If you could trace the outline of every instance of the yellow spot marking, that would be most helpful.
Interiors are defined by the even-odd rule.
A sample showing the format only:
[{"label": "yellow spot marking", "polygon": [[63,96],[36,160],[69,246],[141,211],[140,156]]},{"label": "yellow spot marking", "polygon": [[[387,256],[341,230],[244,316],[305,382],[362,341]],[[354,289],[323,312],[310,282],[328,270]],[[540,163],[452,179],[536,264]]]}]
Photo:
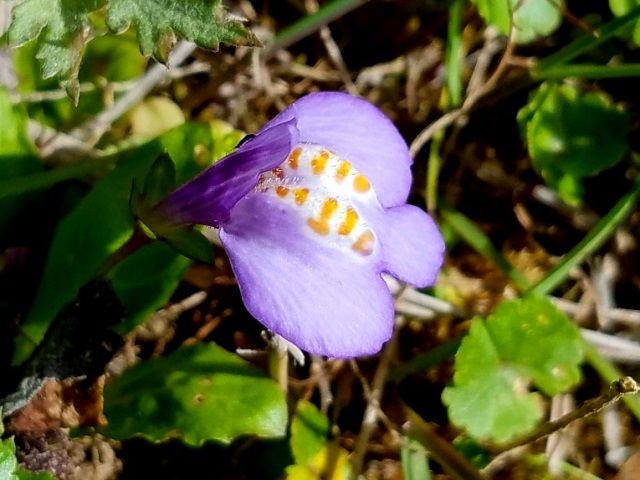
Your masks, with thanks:
[{"label": "yellow spot marking", "polygon": [[298,188],[294,189],[294,199],[296,204],[300,206],[304,204],[307,198],[309,193],[309,189],[307,188]]},{"label": "yellow spot marking", "polygon": [[367,178],[363,175],[362,174],[358,174],[354,179],[353,184],[353,186],[356,192],[361,193],[366,193],[370,188],[370,183]]},{"label": "yellow spot marking", "polygon": [[311,166],[313,174],[318,175],[322,174],[327,166],[330,154],[324,150],[321,152],[311,160]]},{"label": "yellow spot marking", "polygon": [[277,195],[282,198],[286,197],[289,192],[289,188],[281,186],[277,186],[275,189]]},{"label": "yellow spot marking", "polygon": [[345,161],[341,161],[336,171],[335,177],[337,182],[342,182],[346,177],[349,173],[351,169],[351,166],[349,162]]},{"label": "yellow spot marking", "polygon": [[288,160],[288,164],[291,169],[297,169],[299,164],[299,159],[302,153],[302,149],[298,147],[291,152]]},{"label": "yellow spot marking", "polygon": [[344,219],[342,223],[339,227],[338,234],[341,235],[349,235],[353,230],[358,223],[359,217],[357,213],[353,208],[349,207],[346,211]]},{"label": "yellow spot marking", "polygon": [[371,230],[365,230],[352,245],[352,249],[357,252],[365,256],[370,255],[373,251],[374,244],[375,242],[375,238]]},{"label": "yellow spot marking", "polygon": [[320,220],[328,221],[334,214],[338,207],[338,201],[333,198],[328,198],[324,203],[321,210],[320,215]]},{"label": "yellow spot marking", "polygon": [[317,219],[310,218],[307,222],[308,226],[315,232],[320,235],[325,236],[329,234],[330,228],[328,223],[316,220]]},{"label": "yellow spot marking", "polygon": [[336,199],[332,198],[328,198],[324,203],[322,207],[318,218],[316,219],[312,218],[308,219],[307,224],[317,233],[324,236],[329,234],[330,230],[329,220],[338,208],[338,203]]}]

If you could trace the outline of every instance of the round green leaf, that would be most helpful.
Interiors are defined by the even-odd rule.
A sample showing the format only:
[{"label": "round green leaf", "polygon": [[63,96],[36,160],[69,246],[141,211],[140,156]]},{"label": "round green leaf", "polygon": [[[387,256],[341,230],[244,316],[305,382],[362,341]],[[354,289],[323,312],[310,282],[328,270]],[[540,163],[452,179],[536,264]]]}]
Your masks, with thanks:
[{"label": "round green leaf", "polygon": [[444,390],[443,399],[448,407],[451,420],[454,424],[466,428],[471,436],[477,439],[489,439],[499,442],[504,442],[533,428],[542,415],[538,393],[528,390],[531,383],[550,396],[567,390],[580,381],[579,365],[582,358],[581,342],[578,330],[567,317],[545,298],[532,296],[522,299],[505,302],[485,321],[478,317],[473,320],[469,334],[464,339],[456,356],[454,385]]},{"label": "round green leaf", "polygon": [[581,198],[581,180],[585,177],[592,176],[621,161],[628,149],[626,136],[630,128],[630,115],[621,107],[613,104],[609,98],[598,92],[584,92],[574,86],[549,83],[542,85],[532,96],[528,104],[519,113],[518,118],[521,128],[525,133],[527,146],[535,169],[540,172],[551,187],[557,190],[565,200],[575,203]]},{"label": "round green leaf", "polygon": [[105,389],[105,414],[109,424],[101,431],[106,435],[116,439],[124,439],[139,435],[153,441],[161,441],[170,438],[179,438],[188,444],[199,445],[208,440],[228,443],[240,435],[256,435],[262,437],[280,437],[285,435],[287,422],[287,407],[284,394],[275,382],[264,376],[260,370],[229,352],[213,344],[197,344],[192,346],[182,347],[167,357],[145,361],[129,369]]}]

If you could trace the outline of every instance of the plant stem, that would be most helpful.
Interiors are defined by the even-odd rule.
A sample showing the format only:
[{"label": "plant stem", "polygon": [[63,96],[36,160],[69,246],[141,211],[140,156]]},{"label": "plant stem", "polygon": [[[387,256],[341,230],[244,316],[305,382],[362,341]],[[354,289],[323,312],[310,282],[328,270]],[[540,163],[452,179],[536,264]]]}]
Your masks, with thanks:
[{"label": "plant stem", "polygon": [[485,477],[463,456],[459,452],[455,450],[451,444],[443,439],[435,432],[433,427],[426,422],[415,412],[407,407],[407,415],[410,424],[409,431],[410,437],[420,442],[429,453],[445,470],[449,474],[455,479],[460,480],[483,480]]},{"label": "plant stem", "polygon": [[40,190],[48,188],[58,183],[68,180],[82,177],[90,173],[100,172],[115,163],[115,159],[112,155],[90,160],[84,162],[72,164],[44,171],[0,181],[0,199]]},{"label": "plant stem", "polygon": [[441,209],[441,215],[444,221],[448,223],[472,248],[482,255],[494,261],[509,277],[519,289],[524,290],[530,287],[530,283],[493,245],[489,238],[469,219],[461,213],[448,206],[443,205]]},{"label": "plant stem", "polygon": [[318,30],[323,26],[357,8],[369,0],[334,0],[321,7],[317,12],[305,16],[282,30],[278,33],[273,41],[262,53],[262,57],[266,59],[270,58],[276,51],[286,48],[303,38]]},{"label": "plant stem", "polygon": [[491,448],[492,452],[497,453],[501,453],[533,442],[539,439],[547,436],[565,427],[569,424],[576,420],[584,418],[599,412],[609,405],[618,401],[626,395],[639,393],[640,388],[633,378],[629,377],[622,377],[612,382],[608,391],[604,394],[596,398],[586,401],[581,407],[566,414],[554,421],[547,422],[543,424],[533,432],[506,444]]},{"label": "plant stem", "polygon": [[635,63],[631,64],[609,65],[585,64],[560,65],[540,70],[534,69],[531,73],[536,80],[560,80],[569,77],[596,79],[613,78],[640,77],[640,64]]},{"label": "plant stem", "polygon": [[425,197],[427,200],[427,208],[430,213],[434,214],[437,208],[438,188],[438,182],[442,164],[442,157],[440,151],[444,137],[444,130],[440,130],[435,133],[431,143],[429,157],[427,167],[427,176]]},{"label": "plant stem", "polygon": [[625,15],[617,18],[601,26],[592,33],[585,34],[576,39],[555,53],[538,62],[533,71],[534,76],[544,75],[544,71],[553,67],[567,63],[584,53],[598,46],[606,41],[640,17],[640,5]]},{"label": "plant stem", "polygon": [[635,182],[630,191],[623,197],[619,201],[577,245],[539,282],[528,290],[527,293],[550,294],[558,285],[564,281],[573,267],[581,263],[584,259],[602,246],[610,237],[624,220],[634,211],[635,205],[640,195],[640,180]]},{"label": "plant stem", "polygon": [[[622,374],[613,363],[602,357],[595,347],[586,341],[583,341],[583,349],[586,360],[598,373],[605,381],[612,382],[622,377]],[[640,399],[636,396],[626,396],[622,397],[623,401],[639,422],[640,420]]]},{"label": "plant stem", "polygon": [[462,18],[463,8],[466,2],[465,0],[453,0],[449,8],[449,14],[447,44],[445,55],[445,60],[446,82],[449,101],[449,106],[455,108],[460,106],[462,98],[462,56],[461,52],[462,40]]}]

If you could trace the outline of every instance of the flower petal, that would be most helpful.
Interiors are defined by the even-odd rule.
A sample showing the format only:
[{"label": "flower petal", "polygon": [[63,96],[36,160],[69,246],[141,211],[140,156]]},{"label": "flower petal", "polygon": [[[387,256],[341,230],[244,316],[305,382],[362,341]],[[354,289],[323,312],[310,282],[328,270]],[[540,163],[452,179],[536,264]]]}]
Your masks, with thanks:
[{"label": "flower petal", "polygon": [[375,106],[363,99],[339,92],[322,92],[310,94],[297,100],[284,111],[269,122],[264,128],[268,128],[285,120],[295,118],[301,142],[316,143],[332,150],[350,162],[371,181],[382,206],[390,207],[405,203],[411,184],[411,173],[410,168],[412,161],[406,143],[388,117]]},{"label": "flower petal", "polygon": [[417,287],[426,287],[434,284],[443,261],[445,246],[442,236],[437,226],[427,213],[412,205],[405,205],[388,209],[372,217],[372,225],[379,237],[382,245],[383,269],[397,278]]},{"label": "flower petal", "polygon": [[298,133],[293,120],[275,123],[266,129],[206,170],[176,190],[154,209],[154,214],[161,218],[165,224],[201,224],[217,227],[228,218],[230,211],[236,203],[256,186],[260,174],[282,163],[292,148],[298,142]]},{"label": "flower petal", "polygon": [[267,327],[304,350],[314,354],[345,358],[376,353],[390,336],[393,328],[394,309],[392,297],[380,275],[376,257],[366,257],[332,246],[305,226],[304,219],[290,206],[273,197],[262,194],[252,194],[239,202],[233,210],[230,220],[221,229],[220,238],[228,254],[239,284],[245,305],[251,314]]}]

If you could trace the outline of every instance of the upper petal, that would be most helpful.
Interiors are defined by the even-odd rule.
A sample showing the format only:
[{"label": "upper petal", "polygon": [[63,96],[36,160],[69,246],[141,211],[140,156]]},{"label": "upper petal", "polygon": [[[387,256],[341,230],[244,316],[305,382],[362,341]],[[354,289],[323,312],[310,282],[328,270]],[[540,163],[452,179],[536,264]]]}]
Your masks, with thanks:
[{"label": "upper petal", "polygon": [[288,204],[266,194],[251,194],[239,202],[233,210],[229,221],[224,224],[220,235],[239,283],[244,302],[249,312],[268,328],[310,353],[345,358],[376,353],[392,333],[394,309],[391,294],[380,276],[376,255],[365,257],[323,241],[306,226],[304,219]]},{"label": "upper petal", "polygon": [[264,130],[286,120],[295,119],[300,135],[300,141],[314,143],[327,147],[346,159],[370,179],[382,205],[388,207],[399,205],[405,202],[411,185],[411,173],[410,168],[412,161],[406,143],[388,117],[375,106],[361,98],[338,92],[319,92],[302,97],[265,125]]},{"label": "upper petal", "polygon": [[283,119],[279,122],[272,122],[269,128],[263,128],[255,137],[173,192],[154,209],[154,214],[166,224],[201,224],[217,227],[229,217],[229,212],[237,202],[256,186],[261,173],[273,168],[281,163],[298,140],[298,134],[294,120]]},{"label": "upper petal", "polygon": [[444,259],[445,244],[442,235],[435,223],[427,213],[412,205],[405,205],[376,212],[370,212],[369,216],[372,226],[379,237],[382,248],[382,254],[383,269],[397,278],[417,287],[426,287],[434,284]]}]

